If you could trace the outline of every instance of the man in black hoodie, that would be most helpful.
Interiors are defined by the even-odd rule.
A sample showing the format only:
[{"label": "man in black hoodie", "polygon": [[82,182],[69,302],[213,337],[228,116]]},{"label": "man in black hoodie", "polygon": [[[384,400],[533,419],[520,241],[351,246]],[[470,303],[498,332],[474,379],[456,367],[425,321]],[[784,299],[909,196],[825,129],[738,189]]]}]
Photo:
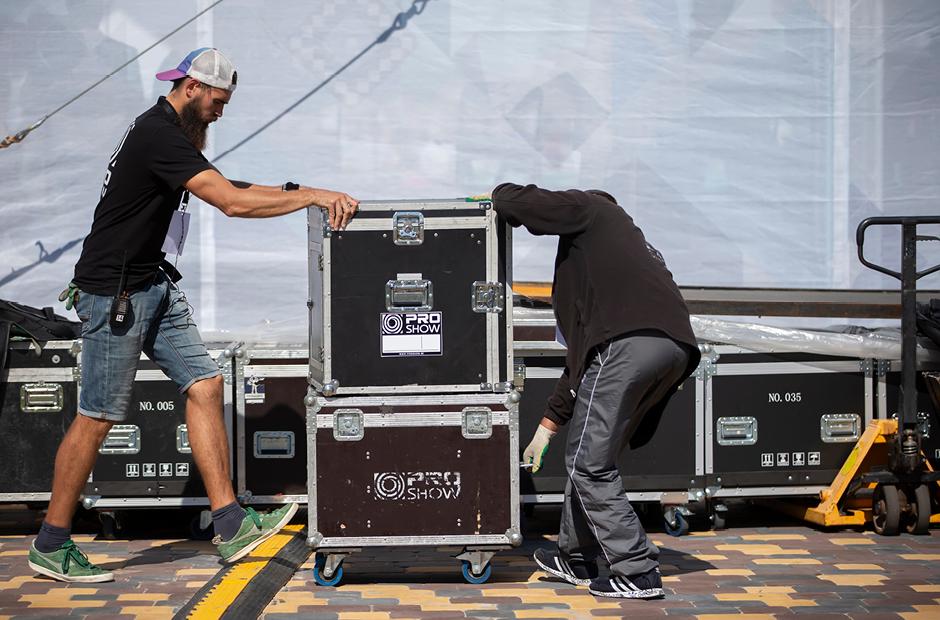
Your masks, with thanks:
[{"label": "man in black hoodie", "polygon": [[[547,573],[577,585],[589,585],[592,595],[625,598],[654,598],[663,596],[657,548],[648,538],[628,500],[615,461],[627,443],[635,447],[650,440],[670,396],[697,366],[700,356],[685,303],[660,253],[646,241],[641,230],[608,193],[597,190],[552,191],[506,183],[493,189],[493,208],[513,226],[524,226],[534,235],[559,235],[552,295],[556,323],[567,346],[566,368],[546,406],[544,416],[523,456],[537,472],[558,426],[571,423],[566,450],[567,484],[557,550],[537,549],[534,560]],[[610,577],[598,578],[598,558],[610,565]]]}]

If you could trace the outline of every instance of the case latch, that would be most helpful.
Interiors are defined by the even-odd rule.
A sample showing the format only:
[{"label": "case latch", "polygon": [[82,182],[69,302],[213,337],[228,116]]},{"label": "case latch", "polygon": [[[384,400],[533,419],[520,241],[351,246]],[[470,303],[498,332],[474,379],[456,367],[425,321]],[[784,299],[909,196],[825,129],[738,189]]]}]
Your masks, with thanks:
[{"label": "case latch", "polygon": [[526,366],[524,362],[515,362],[514,364],[513,385],[517,391],[521,392],[524,391],[526,376]]},{"label": "case latch", "polygon": [[334,439],[338,441],[358,441],[364,438],[364,418],[362,410],[356,409],[339,409],[334,413],[333,420],[333,431]]},{"label": "case latch", "polygon": [[752,445],[756,444],[758,436],[758,422],[756,418],[748,416],[746,417],[725,417],[717,419],[717,444],[724,446],[747,445]]},{"label": "case latch", "polygon": [[420,273],[417,278],[409,279],[400,278],[396,280],[389,280],[386,284],[386,307],[389,312],[417,312],[430,311],[433,306],[433,286],[431,280],[420,279]]},{"label": "case latch", "polygon": [[393,216],[393,240],[395,245],[404,246],[412,246],[422,244],[424,239],[424,217],[422,213],[418,212],[396,212]]},{"label": "case latch", "polygon": [[479,313],[501,313],[505,308],[504,285],[500,282],[491,282],[477,281],[472,284],[472,311]]},{"label": "case latch", "polygon": [[114,425],[108,433],[99,449],[99,454],[135,454],[139,453],[141,444],[141,435],[140,428],[135,425]]},{"label": "case latch", "polygon": [[63,411],[64,391],[61,384],[48,384],[41,382],[22,385],[20,389],[20,408],[22,412],[31,413],[57,413]]},{"label": "case latch", "polygon": [[486,408],[463,408],[462,434],[465,439],[486,439],[492,436],[492,413],[490,409]]}]

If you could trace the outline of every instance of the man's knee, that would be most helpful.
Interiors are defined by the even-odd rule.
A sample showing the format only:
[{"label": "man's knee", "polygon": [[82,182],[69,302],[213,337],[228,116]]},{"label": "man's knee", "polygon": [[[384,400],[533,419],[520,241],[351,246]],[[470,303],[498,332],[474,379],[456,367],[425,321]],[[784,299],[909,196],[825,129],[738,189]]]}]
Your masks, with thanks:
[{"label": "man's knee", "polygon": [[577,487],[601,483],[610,483],[616,481],[620,475],[619,471],[615,465],[612,467],[608,464],[593,463],[579,460],[575,463],[569,463],[568,470],[572,483]]},{"label": "man's knee", "polygon": [[102,443],[115,423],[109,420],[83,415],[80,411],[73,422],[73,426],[77,427],[76,430],[84,437],[90,437],[96,440],[98,444]]},{"label": "man's knee", "polygon": [[210,403],[214,401],[221,401],[224,382],[221,374],[216,376],[196,381],[186,390],[187,398],[198,403]]}]

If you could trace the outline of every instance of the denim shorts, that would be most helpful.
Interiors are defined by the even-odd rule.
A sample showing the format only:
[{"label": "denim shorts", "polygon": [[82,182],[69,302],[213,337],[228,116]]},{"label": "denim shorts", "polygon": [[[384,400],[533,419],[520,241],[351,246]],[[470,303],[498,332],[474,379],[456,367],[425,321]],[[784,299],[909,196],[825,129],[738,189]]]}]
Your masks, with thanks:
[{"label": "denim shorts", "polygon": [[76,310],[82,325],[81,386],[78,412],[88,417],[117,422],[125,420],[130,410],[132,393],[139,360],[143,351],[184,393],[194,382],[222,374],[217,365],[209,355],[190,314],[190,309],[184,293],[160,270],[151,284],[130,294],[132,317],[128,326],[113,330],[110,324],[110,313],[113,297],[97,295],[79,291]]}]

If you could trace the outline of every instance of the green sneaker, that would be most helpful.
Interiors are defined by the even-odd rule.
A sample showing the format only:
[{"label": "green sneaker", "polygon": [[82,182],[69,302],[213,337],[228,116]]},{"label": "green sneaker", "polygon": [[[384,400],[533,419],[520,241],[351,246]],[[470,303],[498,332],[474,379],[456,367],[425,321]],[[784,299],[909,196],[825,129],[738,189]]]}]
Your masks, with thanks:
[{"label": "green sneaker", "polygon": [[113,573],[105,570],[91,563],[86,556],[73,541],[69,540],[55,551],[48,553],[43,553],[37,550],[34,543],[31,544],[28,556],[28,564],[30,568],[40,574],[65,582],[95,583],[113,581]]},{"label": "green sneaker", "polygon": [[251,508],[246,508],[246,515],[237,533],[229,540],[222,540],[220,536],[216,536],[212,542],[216,544],[219,552],[224,562],[234,562],[246,556],[264,541],[275,534],[288,523],[298,509],[298,504],[290,503],[268,513],[260,514]]}]

